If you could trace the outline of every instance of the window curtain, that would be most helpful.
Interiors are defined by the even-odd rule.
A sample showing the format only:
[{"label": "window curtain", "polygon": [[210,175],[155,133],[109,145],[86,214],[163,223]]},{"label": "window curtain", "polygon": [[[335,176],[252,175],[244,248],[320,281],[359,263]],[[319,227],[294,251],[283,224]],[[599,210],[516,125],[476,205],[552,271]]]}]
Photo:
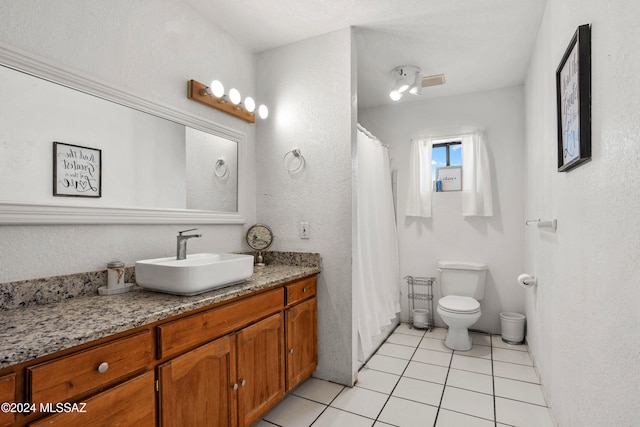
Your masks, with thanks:
[{"label": "window curtain", "polygon": [[366,134],[359,128],[357,134],[356,212],[355,216],[354,237],[353,277],[357,328],[364,355],[373,348],[372,338],[382,333],[382,327],[390,324],[400,310],[400,279],[398,245],[392,191],[392,185],[388,151],[379,141]]},{"label": "window curtain", "polygon": [[488,153],[483,132],[475,132],[470,134],[466,134],[462,136],[462,177],[463,184],[462,191],[462,211],[463,216],[493,216],[492,182],[490,166]]},{"label": "window curtain", "polygon": [[409,170],[408,189],[405,212],[406,216],[425,217],[431,217],[431,201],[433,188],[432,179],[432,168],[431,170],[433,138],[427,138],[425,139],[413,139],[411,145],[409,163]]}]

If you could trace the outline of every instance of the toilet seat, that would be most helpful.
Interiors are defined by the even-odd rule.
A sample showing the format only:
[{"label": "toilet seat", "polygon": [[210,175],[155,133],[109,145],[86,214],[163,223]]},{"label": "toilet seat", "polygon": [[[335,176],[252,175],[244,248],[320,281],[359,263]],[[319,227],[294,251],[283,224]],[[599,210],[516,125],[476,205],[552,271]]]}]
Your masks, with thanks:
[{"label": "toilet seat", "polygon": [[466,313],[471,314],[476,313],[480,311],[480,305],[478,301],[474,299],[469,297],[450,295],[451,296],[446,296],[440,299],[437,307],[446,312],[453,313]]}]

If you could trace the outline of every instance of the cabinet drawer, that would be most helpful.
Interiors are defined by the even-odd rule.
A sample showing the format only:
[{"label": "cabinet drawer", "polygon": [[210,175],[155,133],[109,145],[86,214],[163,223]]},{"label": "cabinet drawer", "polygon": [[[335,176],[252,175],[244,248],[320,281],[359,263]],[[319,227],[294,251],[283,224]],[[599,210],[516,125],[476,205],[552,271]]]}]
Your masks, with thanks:
[{"label": "cabinet drawer", "polygon": [[[74,411],[61,412],[51,416],[41,419],[29,424],[30,427],[36,427],[99,426],[103,427],[120,426],[153,427],[156,423],[154,376],[152,372],[148,372],[78,403]],[[52,411],[56,411],[56,403],[53,402]]]},{"label": "cabinet drawer", "polygon": [[78,395],[143,368],[153,360],[153,345],[150,330],[142,332],[47,362],[27,368],[28,384],[28,398],[30,402],[39,403],[60,402],[69,400]]},{"label": "cabinet drawer", "polygon": [[232,303],[181,319],[158,326],[158,358],[163,358],[175,355],[226,334],[283,309],[284,295],[284,290],[280,288],[275,290]]},{"label": "cabinet drawer", "polygon": [[306,299],[312,296],[316,295],[316,275],[293,283],[286,286],[287,294],[287,306],[294,304],[299,301]]}]

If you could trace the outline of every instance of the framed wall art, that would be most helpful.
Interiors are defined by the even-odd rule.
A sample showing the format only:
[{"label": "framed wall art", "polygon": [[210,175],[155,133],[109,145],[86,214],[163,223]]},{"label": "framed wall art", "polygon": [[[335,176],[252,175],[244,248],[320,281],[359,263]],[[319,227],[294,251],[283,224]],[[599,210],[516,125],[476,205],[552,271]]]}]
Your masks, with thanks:
[{"label": "framed wall art", "polygon": [[53,196],[92,197],[101,198],[101,173],[102,163],[101,150],[58,142],[53,142]]},{"label": "framed wall art", "polygon": [[557,119],[557,127],[558,139],[557,144],[558,172],[566,172],[591,159],[591,30],[589,24],[578,27],[556,71]]}]

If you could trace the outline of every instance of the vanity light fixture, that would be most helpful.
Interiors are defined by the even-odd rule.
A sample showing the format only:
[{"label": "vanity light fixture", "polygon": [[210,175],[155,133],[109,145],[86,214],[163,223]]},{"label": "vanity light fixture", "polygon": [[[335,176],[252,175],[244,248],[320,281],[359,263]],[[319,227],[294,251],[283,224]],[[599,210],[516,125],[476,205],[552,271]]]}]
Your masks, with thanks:
[{"label": "vanity light fixture", "polygon": [[249,113],[253,113],[255,110],[256,104],[255,106],[255,101],[250,97],[246,97],[244,103],[245,108]]},{"label": "vanity light fixture", "polygon": [[269,111],[266,105],[263,104],[259,106],[258,110],[258,114],[261,119],[265,119],[268,117],[269,113]]},{"label": "vanity light fixture", "polygon": [[[254,112],[256,108],[255,101],[250,97],[246,97],[243,103],[240,92],[234,88],[230,89],[228,95],[225,92],[223,84],[217,80],[212,81],[210,87],[194,80],[188,80],[188,98],[195,101],[214,108],[244,120],[250,123],[255,123],[256,114]],[[262,119],[268,118],[268,108],[264,105],[258,106],[258,116]]]},{"label": "vanity light fixture", "polygon": [[233,88],[229,90],[229,99],[233,105],[239,105],[242,99],[240,93],[237,89]]}]

